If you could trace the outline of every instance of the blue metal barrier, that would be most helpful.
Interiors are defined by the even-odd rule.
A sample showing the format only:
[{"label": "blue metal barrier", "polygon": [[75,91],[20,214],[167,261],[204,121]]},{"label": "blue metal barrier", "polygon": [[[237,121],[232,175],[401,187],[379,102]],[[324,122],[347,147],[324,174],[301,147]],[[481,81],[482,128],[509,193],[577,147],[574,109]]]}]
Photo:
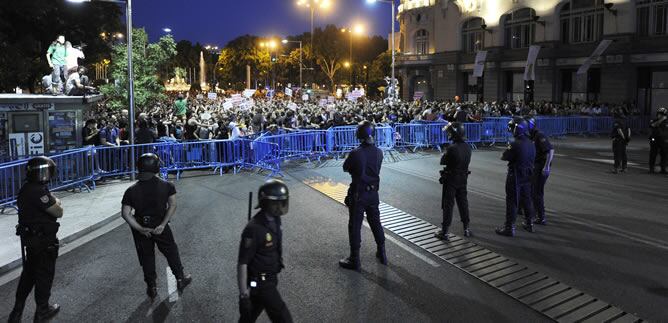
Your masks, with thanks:
[{"label": "blue metal barrier", "polygon": [[595,118],[591,118],[591,123],[589,131],[590,134],[603,134],[608,133],[611,131],[613,123],[613,118],[611,117],[593,117]]},{"label": "blue metal barrier", "polygon": [[328,135],[327,131],[321,130],[293,132],[283,134],[266,136],[259,137],[255,142],[265,142],[277,144],[279,152],[279,158],[283,160],[298,159],[303,159],[320,158],[328,154],[327,149],[327,145]]},{"label": "blue metal barrier", "polygon": [[430,147],[429,140],[427,135],[425,125],[423,124],[395,124],[395,130],[397,135],[396,138],[396,147],[401,148],[410,149],[414,151],[420,148]]},{"label": "blue metal barrier", "polygon": [[511,119],[510,117],[498,117],[494,118],[483,118],[482,131],[481,142],[483,143],[494,144],[498,142],[505,143],[509,142],[512,135],[507,130],[507,126]]},{"label": "blue metal barrier", "polygon": [[567,133],[568,119],[560,117],[536,117],[536,125],[546,136],[553,137],[564,137]]},{"label": "blue metal barrier", "polygon": [[591,117],[579,116],[568,116],[570,117],[565,117],[566,121],[566,134],[575,134],[582,135],[586,134],[590,132]]}]

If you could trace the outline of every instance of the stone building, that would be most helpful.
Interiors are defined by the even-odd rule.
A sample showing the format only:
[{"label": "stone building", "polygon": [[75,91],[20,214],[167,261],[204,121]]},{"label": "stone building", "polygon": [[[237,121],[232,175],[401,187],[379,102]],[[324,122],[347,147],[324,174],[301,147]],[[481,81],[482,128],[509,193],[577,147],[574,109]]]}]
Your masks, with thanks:
[{"label": "stone building", "polygon": [[[498,100],[527,99],[565,102],[578,100],[614,103],[634,102],[642,113],[652,113],[659,106],[668,104],[668,0],[402,0],[398,13],[400,28],[397,68],[404,100],[423,95],[429,99],[448,99],[459,96],[466,100]],[[525,82],[524,75],[530,45],[541,46],[535,65],[535,79]],[[613,40],[602,54],[595,58],[586,73],[576,73],[603,40]],[[487,51],[483,77],[473,77],[475,57],[478,51]]]}]

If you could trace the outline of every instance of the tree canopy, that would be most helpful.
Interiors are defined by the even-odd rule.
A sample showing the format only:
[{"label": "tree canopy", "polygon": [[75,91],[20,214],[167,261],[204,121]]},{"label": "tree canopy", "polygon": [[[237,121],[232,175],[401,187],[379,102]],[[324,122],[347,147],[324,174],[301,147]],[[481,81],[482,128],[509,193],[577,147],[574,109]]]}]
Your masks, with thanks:
[{"label": "tree canopy", "polygon": [[[132,50],[134,81],[134,95],[136,111],[141,112],[148,108],[154,103],[165,98],[165,91],[163,83],[159,76],[160,69],[176,55],[176,44],[170,35],[164,36],[156,43],[149,43],[147,33],[142,29],[134,29]],[[118,109],[127,108],[129,104],[128,92],[127,61],[127,47],[123,44],[119,44],[113,47],[110,71],[115,83],[103,85],[100,90],[109,98],[108,104],[111,108]]]}]

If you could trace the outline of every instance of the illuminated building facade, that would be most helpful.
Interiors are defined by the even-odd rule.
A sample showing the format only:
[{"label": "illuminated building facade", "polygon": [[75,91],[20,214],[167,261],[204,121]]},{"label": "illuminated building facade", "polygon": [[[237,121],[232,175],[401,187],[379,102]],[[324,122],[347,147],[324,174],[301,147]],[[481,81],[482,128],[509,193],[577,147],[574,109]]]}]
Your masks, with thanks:
[{"label": "illuminated building facade", "polygon": [[[450,99],[457,95],[467,100],[524,100],[564,102],[580,100],[614,103],[623,102],[635,102],[641,112],[650,113],[658,106],[668,104],[668,0],[402,0],[399,9],[398,19],[400,24],[398,71],[404,100],[422,95],[429,99]],[[523,79],[529,48],[533,44],[541,47],[535,63],[535,79],[528,82]],[[613,40],[601,56],[595,59],[586,73],[578,74],[577,71],[603,40]],[[483,77],[473,77],[475,57],[478,51],[487,51]]]}]

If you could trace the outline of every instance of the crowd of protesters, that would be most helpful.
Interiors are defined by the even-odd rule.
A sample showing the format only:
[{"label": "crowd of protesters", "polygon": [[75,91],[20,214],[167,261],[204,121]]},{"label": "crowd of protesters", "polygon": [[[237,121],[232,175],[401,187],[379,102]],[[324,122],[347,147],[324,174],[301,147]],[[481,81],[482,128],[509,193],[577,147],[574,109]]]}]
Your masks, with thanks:
[{"label": "crowd of protesters", "polygon": [[[632,104],[613,105],[582,102],[562,104],[542,101],[526,104],[522,101],[510,102],[459,102],[457,98],[447,101],[420,101],[402,102],[392,105],[379,101],[374,101],[361,98],[354,102],[345,99],[335,100],[317,97],[308,102],[293,102],[287,97],[272,99],[254,97],[251,104],[223,104],[231,98],[222,96],[215,99],[181,94],[176,94],[137,115],[135,129],[135,144],[156,142],[219,139],[229,139],[266,132],[275,132],[281,129],[325,129],[335,126],[354,125],[364,120],[385,124],[447,121],[478,122],[487,117],[497,117],[519,115],[566,116],[580,115],[589,116],[610,116],[613,110],[622,110],[626,115],[637,114],[636,107]],[[111,111],[102,103],[86,113],[86,125],[83,130],[83,145],[96,145],[115,146],[129,143],[129,115],[127,110]]]}]

